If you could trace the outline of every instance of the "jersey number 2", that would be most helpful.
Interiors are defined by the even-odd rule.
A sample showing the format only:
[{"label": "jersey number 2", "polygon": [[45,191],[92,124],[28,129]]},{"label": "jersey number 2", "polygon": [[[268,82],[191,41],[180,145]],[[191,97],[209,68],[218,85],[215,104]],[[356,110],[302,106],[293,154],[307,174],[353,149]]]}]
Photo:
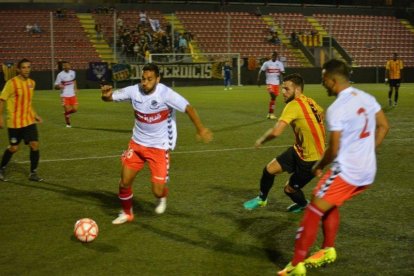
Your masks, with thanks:
[{"label": "jersey number 2", "polygon": [[364,127],[361,132],[359,137],[362,139],[367,137],[371,134],[369,133],[371,132],[367,131],[368,121],[368,117],[365,109],[361,107],[361,108],[358,109],[357,114],[359,115],[363,114],[365,117],[365,122]]}]

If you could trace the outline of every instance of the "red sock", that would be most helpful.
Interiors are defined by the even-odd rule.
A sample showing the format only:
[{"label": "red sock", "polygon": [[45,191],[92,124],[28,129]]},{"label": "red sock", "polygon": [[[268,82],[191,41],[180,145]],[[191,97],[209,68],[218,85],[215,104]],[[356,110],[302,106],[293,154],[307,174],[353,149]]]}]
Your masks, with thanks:
[{"label": "red sock", "polygon": [[67,125],[70,125],[70,119],[69,115],[72,113],[68,112],[64,112],[65,121]]},{"label": "red sock", "polygon": [[132,187],[125,188],[119,187],[119,199],[121,200],[121,204],[124,212],[127,214],[131,214],[132,212],[132,204],[133,198]]},{"label": "red sock", "polygon": [[273,114],[274,113],[275,105],[275,100],[270,100],[269,105],[269,114]]},{"label": "red sock", "polygon": [[337,231],[338,233],[340,217],[339,216],[339,208],[335,206],[335,207],[330,210],[326,212],[322,219],[322,227],[324,235],[324,240],[321,248],[334,247]]},{"label": "red sock", "polygon": [[300,226],[297,232],[295,244],[295,248],[294,255],[292,262],[293,267],[300,262],[304,261],[308,253],[309,247],[313,244],[317,237],[318,229],[321,218],[323,216],[323,212],[319,210],[312,202],[306,209]]}]

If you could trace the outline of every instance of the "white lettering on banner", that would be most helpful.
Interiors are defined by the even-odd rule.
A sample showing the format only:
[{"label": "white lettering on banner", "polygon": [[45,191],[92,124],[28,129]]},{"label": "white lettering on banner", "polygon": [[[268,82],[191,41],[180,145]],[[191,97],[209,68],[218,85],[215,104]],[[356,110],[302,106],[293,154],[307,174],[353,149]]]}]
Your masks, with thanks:
[{"label": "white lettering on banner", "polygon": [[[160,73],[162,76],[162,78],[190,78],[207,79],[211,79],[213,74],[212,73],[212,63],[203,63],[201,64],[162,64],[158,65],[160,69]],[[136,80],[141,78],[142,70],[144,65],[130,64],[131,70],[131,79]]]}]

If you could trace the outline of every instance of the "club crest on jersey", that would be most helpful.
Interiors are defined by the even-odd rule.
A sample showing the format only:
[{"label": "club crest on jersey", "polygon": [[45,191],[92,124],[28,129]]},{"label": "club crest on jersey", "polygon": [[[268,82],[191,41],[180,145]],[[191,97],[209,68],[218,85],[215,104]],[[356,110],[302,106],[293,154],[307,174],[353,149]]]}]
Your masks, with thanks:
[{"label": "club crest on jersey", "polygon": [[154,110],[159,108],[159,104],[156,100],[152,100],[150,105],[150,109],[153,109]]}]

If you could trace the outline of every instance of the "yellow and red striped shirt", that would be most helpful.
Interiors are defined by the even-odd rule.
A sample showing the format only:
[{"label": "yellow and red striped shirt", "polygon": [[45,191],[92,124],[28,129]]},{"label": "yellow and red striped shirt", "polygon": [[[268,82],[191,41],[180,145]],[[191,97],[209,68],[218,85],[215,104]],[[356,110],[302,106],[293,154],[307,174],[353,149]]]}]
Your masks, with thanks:
[{"label": "yellow and red striped shirt", "polygon": [[315,161],[321,159],[325,149],[325,129],[323,120],[323,109],[312,99],[303,95],[301,95],[290,102],[286,105],[279,120],[283,121],[291,125],[295,135],[296,140],[294,146],[294,148],[302,160],[307,161]]},{"label": "yellow and red striped shirt", "polygon": [[386,64],[386,70],[390,71],[389,72],[389,74],[388,78],[391,79],[401,79],[401,71],[403,68],[403,64],[402,60],[396,59],[398,60],[388,60]]},{"label": "yellow and red striped shirt", "polygon": [[5,101],[7,104],[7,128],[21,128],[35,123],[35,118],[36,114],[32,106],[32,99],[34,92],[35,85],[35,81],[31,79],[24,80],[20,77],[16,76],[6,82],[6,84],[1,93],[0,99]]}]

